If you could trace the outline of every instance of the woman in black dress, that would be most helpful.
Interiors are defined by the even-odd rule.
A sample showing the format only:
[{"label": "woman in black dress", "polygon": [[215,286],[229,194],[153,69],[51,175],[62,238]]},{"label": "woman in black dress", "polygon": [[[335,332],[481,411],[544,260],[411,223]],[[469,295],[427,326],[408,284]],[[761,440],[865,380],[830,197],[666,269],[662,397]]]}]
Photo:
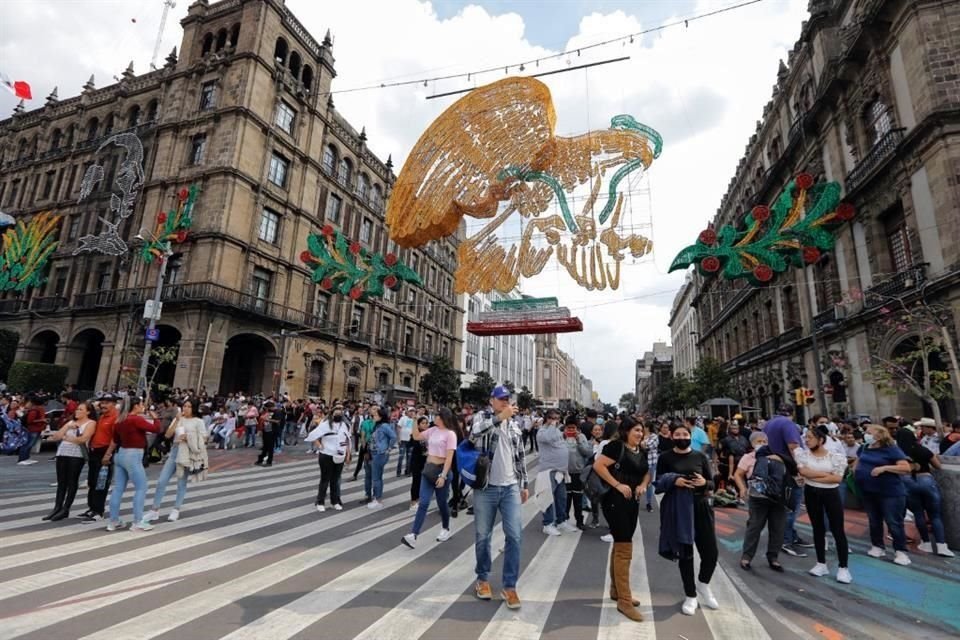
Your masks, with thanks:
[{"label": "woman in black dress", "polygon": [[[659,456],[656,474],[657,493],[665,493],[660,508],[661,523],[659,553],[670,560],[678,560],[686,598],[682,606],[682,613],[692,616],[700,604],[716,610],[720,607],[708,586],[717,564],[718,552],[713,509],[708,500],[708,492],[713,491],[712,472],[709,460],[706,455],[691,448],[691,434],[686,425],[675,425],[671,430],[673,448]],[[694,543],[701,556],[698,582],[694,582]]]},{"label": "woman in black dress", "polygon": [[640,447],[644,433],[642,424],[626,416],[617,428],[617,437],[605,446],[594,462],[594,471],[612,487],[602,498],[601,506],[613,537],[610,562],[611,582],[610,597],[617,601],[617,609],[631,620],[642,621],[643,617],[636,607],[640,602],[633,600],[629,581],[633,547],[632,538],[638,523],[639,502],[651,480],[646,452]]}]

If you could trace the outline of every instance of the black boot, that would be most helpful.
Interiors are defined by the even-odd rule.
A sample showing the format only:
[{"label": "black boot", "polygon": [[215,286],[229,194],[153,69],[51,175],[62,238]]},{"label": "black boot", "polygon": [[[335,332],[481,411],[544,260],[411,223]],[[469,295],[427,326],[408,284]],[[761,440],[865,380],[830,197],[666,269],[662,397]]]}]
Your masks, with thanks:
[{"label": "black boot", "polygon": [[42,520],[47,521],[52,520],[56,514],[58,514],[63,508],[67,487],[61,483],[57,485],[57,489],[54,508],[50,513],[42,518]]},{"label": "black boot", "polygon": [[50,517],[50,521],[59,521],[65,519],[69,517],[69,511],[63,507],[62,509],[58,511]]}]

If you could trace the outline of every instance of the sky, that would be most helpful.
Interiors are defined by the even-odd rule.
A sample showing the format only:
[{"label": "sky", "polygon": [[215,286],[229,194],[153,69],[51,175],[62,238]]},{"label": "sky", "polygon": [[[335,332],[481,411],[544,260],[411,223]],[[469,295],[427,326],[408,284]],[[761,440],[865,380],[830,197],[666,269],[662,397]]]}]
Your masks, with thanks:
[{"label": "sky", "polygon": [[[665,148],[643,179],[631,185],[625,217],[630,228],[654,240],[653,256],[625,262],[618,291],[582,290],[552,262],[539,276],[522,282],[523,293],[556,296],[584,321],[584,332],[560,335],[560,346],[570,353],[604,400],[615,404],[622,393],[633,390],[634,362],[657,341],[669,341],[668,314],[684,273],[666,274],[673,256],[691,242],[713,216],[775,85],[778,65],[799,36],[801,21],[807,17],[807,0],[768,0],[616,44],[540,63],[543,71],[628,56],[628,61],[543,77],[551,92],[557,115],[557,135],[573,135],[608,127],[612,116],[626,113],[661,132]],[[739,3],[735,0],[591,0],[437,0],[352,0],[348,2],[286,0],[288,6],[318,40],[329,27],[333,35],[337,75],[333,86],[336,108],[358,129],[365,125],[370,148],[383,159],[390,153],[399,169],[424,128],[457,98],[426,99],[427,95],[481,85],[505,77],[502,67],[539,58],[684,19]],[[132,59],[137,74],[148,69],[160,21],[162,0],[6,0],[0,4],[0,73],[31,82],[34,98],[27,108],[39,108],[55,85],[61,99],[77,95],[91,73],[100,87],[112,83]],[[490,74],[402,87],[352,92],[348,89],[403,79],[419,80],[497,66]],[[158,65],[181,37],[180,22],[190,3],[178,0],[163,31]],[[0,91],[0,117],[8,116],[16,104],[12,95]]]}]

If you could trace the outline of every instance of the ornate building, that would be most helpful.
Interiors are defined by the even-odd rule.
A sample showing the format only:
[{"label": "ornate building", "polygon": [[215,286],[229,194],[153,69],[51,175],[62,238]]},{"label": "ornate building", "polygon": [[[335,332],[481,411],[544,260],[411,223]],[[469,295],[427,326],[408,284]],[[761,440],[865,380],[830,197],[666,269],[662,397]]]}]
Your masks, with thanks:
[{"label": "ornate building", "polygon": [[678,375],[688,375],[692,373],[699,361],[699,353],[697,347],[697,342],[699,338],[699,326],[697,310],[690,304],[697,291],[696,275],[692,272],[687,274],[683,285],[676,295],[672,306],[669,323],[671,330],[671,340],[673,351],[673,374]]},{"label": "ornate building", "polygon": [[[777,405],[792,398],[791,388],[817,388],[817,368],[824,384],[812,409],[852,415],[930,415],[931,408],[909,393],[891,395],[880,392],[870,373],[877,363],[910,351],[917,338],[910,327],[883,322],[884,316],[921,301],[946,308],[946,331],[956,343],[960,313],[960,98],[960,4],[917,0],[810,0],[810,16],[786,62],[781,61],[773,92],[712,223],[715,227],[739,223],[754,204],[770,203],[793,176],[802,171],[842,184],[845,200],[854,204],[858,215],[840,230],[836,250],[813,265],[781,276],[765,287],[698,277],[694,302],[700,318],[699,351],[720,361],[732,372],[740,401],[770,415]],[[951,372],[953,389],[960,389],[960,380],[946,358],[934,357],[930,366]],[[942,401],[944,417],[956,416],[955,401]],[[813,356],[814,337],[819,345],[819,360]]]},{"label": "ornate building", "polygon": [[[48,209],[64,216],[46,287],[21,296],[8,292],[0,297],[0,324],[19,333],[18,359],[61,363],[69,367],[68,381],[89,390],[115,386],[138,363],[143,344],[143,303],[152,296],[158,267],[136,259],[135,235],[154,226],[156,212],[168,208],[179,189],[194,184],[201,188],[188,241],[175,247],[165,280],[159,345],[179,346],[176,362],[162,366],[157,382],[211,390],[265,392],[282,386],[296,396],[355,398],[389,384],[417,388],[430,360],[438,353],[460,361],[462,316],[452,286],[457,240],[436,242],[422,249],[398,250],[388,238],[383,207],[395,178],[390,160],[383,162],[368,149],[365,131],[353,128],[335,108],[329,92],[335,72],[331,34],[318,42],[280,0],[197,0],[182,21],[183,41],[160,69],[136,76],[131,64],[117,83],[97,90],[92,76],[79,96],[60,101],[56,89],[41,108],[0,121],[0,208],[20,219]],[[392,251],[419,273],[424,282],[364,303],[322,291],[298,258],[310,233],[315,233],[329,224],[372,252]],[[82,235],[99,232],[110,201],[118,157],[94,156],[102,141],[120,130],[135,133],[145,146],[144,185],[134,213],[118,231],[135,253],[114,257],[93,253],[73,254]],[[80,181],[94,159],[105,167],[106,177],[93,195],[78,203]]]},{"label": "ornate building", "polygon": [[652,351],[645,352],[642,358],[636,361],[635,391],[638,408],[642,411],[650,411],[651,404],[658,388],[666,382],[674,373],[673,365],[675,353],[675,348],[662,342],[654,342]]},{"label": "ornate building", "polygon": [[534,392],[534,363],[535,359],[534,340],[532,335],[479,336],[466,334],[466,322],[478,320],[480,313],[491,311],[493,301],[521,299],[522,295],[518,289],[507,294],[495,291],[489,293],[461,294],[461,303],[468,311],[464,315],[462,331],[465,338],[462,358],[459,365],[463,373],[461,380],[462,388],[469,388],[477,373],[484,371],[488,373],[499,383],[511,381],[518,392],[523,386]]}]

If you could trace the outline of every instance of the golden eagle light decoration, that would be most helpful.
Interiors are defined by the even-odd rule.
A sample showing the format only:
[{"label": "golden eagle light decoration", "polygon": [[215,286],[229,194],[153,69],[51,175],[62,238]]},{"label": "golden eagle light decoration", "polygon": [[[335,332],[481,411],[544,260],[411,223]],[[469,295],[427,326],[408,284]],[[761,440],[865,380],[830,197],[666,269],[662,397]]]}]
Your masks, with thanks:
[{"label": "golden eagle light decoration", "polygon": [[[509,78],[475,89],[445,110],[423,133],[404,164],[389,199],[386,216],[392,239],[403,247],[414,247],[455,233],[464,215],[490,222],[459,245],[455,290],[469,293],[513,290],[520,277],[529,278],[541,272],[553,255],[575,281],[589,291],[619,287],[621,262],[629,254],[636,259],[652,251],[652,243],[643,236],[618,232],[626,195],[618,189],[626,177],[644,172],[662,150],[661,135],[627,115],[614,116],[609,129],[566,138],[555,135],[556,116],[548,86],[530,77]],[[526,221],[518,242],[506,249],[494,233],[516,212]],[[573,192],[580,186],[587,189],[578,212],[572,209]]]}]

